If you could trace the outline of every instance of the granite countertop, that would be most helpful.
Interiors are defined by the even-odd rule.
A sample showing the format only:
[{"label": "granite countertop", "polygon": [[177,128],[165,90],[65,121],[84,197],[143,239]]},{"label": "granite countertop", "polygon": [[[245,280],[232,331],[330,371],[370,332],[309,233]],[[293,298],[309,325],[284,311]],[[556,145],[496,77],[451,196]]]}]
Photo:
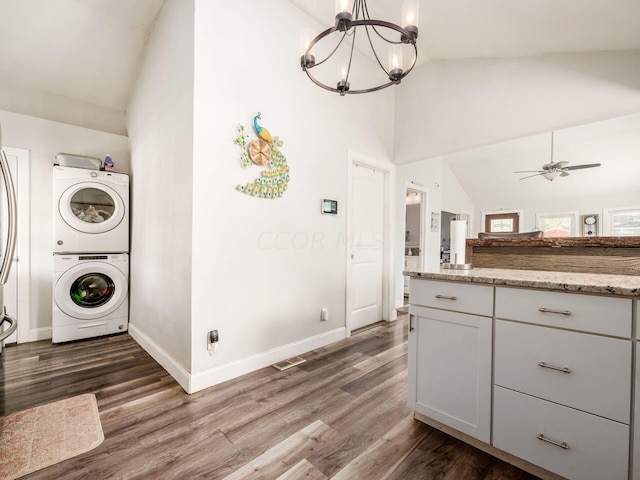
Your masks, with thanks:
[{"label": "granite countertop", "polygon": [[402,273],[411,277],[493,285],[500,286],[511,286],[563,291],[640,297],[640,276],[632,275],[618,275],[526,270],[482,268],[474,268],[470,270],[455,270],[441,269],[437,271],[406,271]]}]

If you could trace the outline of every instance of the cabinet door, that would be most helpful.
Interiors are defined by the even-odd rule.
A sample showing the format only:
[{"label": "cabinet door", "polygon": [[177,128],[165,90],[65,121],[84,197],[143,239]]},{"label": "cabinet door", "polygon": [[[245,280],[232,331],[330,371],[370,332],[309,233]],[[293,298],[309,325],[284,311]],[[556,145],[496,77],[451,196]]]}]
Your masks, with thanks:
[{"label": "cabinet door", "polygon": [[636,363],[635,382],[635,418],[633,434],[633,480],[640,480],[640,342],[635,342],[636,355],[635,359]]},{"label": "cabinet door", "polygon": [[409,406],[415,411],[483,441],[488,443],[490,439],[491,411],[491,386],[492,322],[491,318],[414,306],[410,306],[409,358]]}]

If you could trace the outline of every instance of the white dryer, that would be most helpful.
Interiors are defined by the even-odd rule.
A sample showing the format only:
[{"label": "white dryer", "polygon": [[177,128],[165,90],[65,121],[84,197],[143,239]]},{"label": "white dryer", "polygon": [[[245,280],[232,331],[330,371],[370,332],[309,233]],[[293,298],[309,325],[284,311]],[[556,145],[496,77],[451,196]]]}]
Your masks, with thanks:
[{"label": "white dryer", "polygon": [[127,331],[128,327],[128,273],[129,261],[128,254],[55,254],[54,259],[52,337],[54,343],[105,335]]},{"label": "white dryer", "polygon": [[54,217],[54,238],[53,253],[61,253],[110,252],[117,253],[129,251],[129,177],[125,174],[90,170],[80,168],[53,166]]}]

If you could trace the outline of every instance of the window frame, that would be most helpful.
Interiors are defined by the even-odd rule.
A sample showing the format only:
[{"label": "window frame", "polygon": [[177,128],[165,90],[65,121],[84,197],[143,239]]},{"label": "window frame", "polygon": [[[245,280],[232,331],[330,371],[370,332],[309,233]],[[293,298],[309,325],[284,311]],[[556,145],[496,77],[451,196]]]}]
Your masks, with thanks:
[{"label": "window frame", "polygon": [[633,206],[615,207],[608,208],[604,208],[602,218],[602,234],[605,236],[613,236],[613,227],[612,222],[614,214],[619,213],[640,211],[640,205]]},{"label": "window frame", "polygon": [[489,230],[486,230],[487,222],[487,217],[499,216],[503,215],[508,216],[515,216],[517,220],[516,228],[513,233],[520,233],[522,228],[522,220],[524,217],[524,211],[522,210],[512,209],[514,210],[505,210],[485,211],[481,212],[482,217],[481,228],[484,229],[479,231],[490,233]]},{"label": "window frame", "polygon": [[[542,227],[542,218],[552,218],[571,217],[571,228],[570,233],[567,237],[576,237],[580,236],[579,227],[579,211],[562,211],[560,212],[545,212],[541,213],[537,212],[535,217],[536,219],[536,228],[544,232],[544,230]],[[544,235],[545,238],[563,238],[561,237],[548,237]]]}]

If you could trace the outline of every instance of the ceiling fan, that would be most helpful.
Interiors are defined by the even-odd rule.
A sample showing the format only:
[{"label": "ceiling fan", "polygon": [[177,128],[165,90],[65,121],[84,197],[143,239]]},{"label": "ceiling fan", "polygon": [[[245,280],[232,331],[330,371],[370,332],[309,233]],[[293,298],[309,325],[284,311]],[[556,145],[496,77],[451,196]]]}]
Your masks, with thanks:
[{"label": "ceiling fan", "polygon": [[542,176],[548,180],[552,181],[559,176],[565,177],[569,175],[569,171],[597,167],[601,166],[601,163],[585,164],[569,166],[569,162],[565,161],[555,162],[553,160],[554,134],[555,133],[551,132],[551,162],[546,164],[541,167],[541,170],[529,171],[516,171],[513,173],[532,173],[534,174],[520,178],[520,180],[534,177],[535,176]]}]

